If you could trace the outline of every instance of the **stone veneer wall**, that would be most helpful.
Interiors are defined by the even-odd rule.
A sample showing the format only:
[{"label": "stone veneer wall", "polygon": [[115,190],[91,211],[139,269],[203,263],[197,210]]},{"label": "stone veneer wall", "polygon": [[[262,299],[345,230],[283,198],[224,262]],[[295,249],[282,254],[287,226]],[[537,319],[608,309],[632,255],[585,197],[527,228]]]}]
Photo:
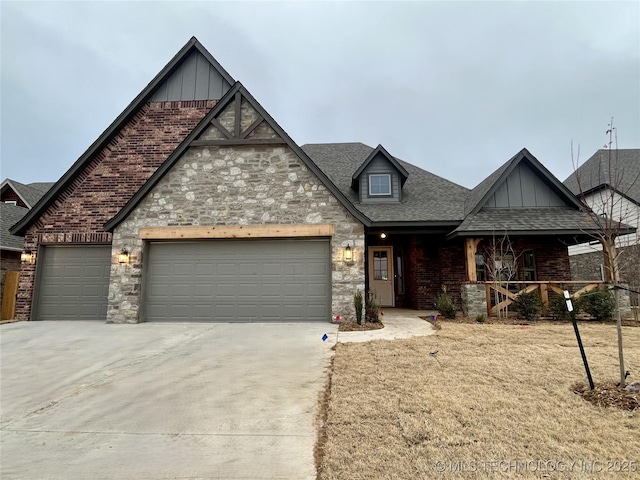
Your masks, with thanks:
[{"label": "stone veneer wall", "polygon": [[[304,224],[325,223],[335,224],[335,234],[331,240],[332,260],[332,316],[354,317],[353,296],[356,289],[364,290],[364,226],[352,216],[306,167],[288,146],[218,146],[214,147],[191,147],[128,217],[115,230],[113,236],[113,255],[126,247],[131,253],[131,264],[125,265],[112,264],[107,320],[114,323],[135,323],[143,320],[140,315],[143,275],[143,241],[138,238],[138,232],[141,227],[212,225]],[[354,250],[354,264],[346,265],[342,259],[342,253],[348,242]]]},{"label": "stone veneer wall", "polygon": [[87,165],[38,220],[25,234],[25,248],[36,253],[36,263],[22,265],[15,318],[23,320],[30,319],[39,244],[111,244],[111,233],[104,232],[103,225],[117,213],[215,104],[217,100],[201,100],[203,101],[156,102],[144,104],[115,136]]},{"label": "stone veneer wall", "polygon": [[462,285],[462,290],[461,294],[463,315],[470,317],[475,317],[479,315],[487,315],[486,288],[484,284],[467,283]]}]

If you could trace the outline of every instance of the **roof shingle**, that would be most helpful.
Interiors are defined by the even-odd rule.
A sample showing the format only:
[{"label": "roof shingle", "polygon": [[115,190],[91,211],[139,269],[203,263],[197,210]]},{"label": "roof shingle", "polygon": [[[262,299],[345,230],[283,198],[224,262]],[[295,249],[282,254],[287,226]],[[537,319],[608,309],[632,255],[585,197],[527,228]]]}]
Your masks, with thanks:
[{"label": "roof shingle", "polygon": [[301,147],[304,152],[321,168],[330,179],[358,210],[368,217],[373,223],[406,222],[423,222],[427,223],[450,222],[457,223],[463,219],[463,201],[469,190],[464,187],[394,157],[409,174],[403,188],[402,201],[398,203],[378,204],[362,204],[358,202],[358,197],[351,187],[352,176],[374,149],[362,143],[331,143],[329,144],[308,144]]}]

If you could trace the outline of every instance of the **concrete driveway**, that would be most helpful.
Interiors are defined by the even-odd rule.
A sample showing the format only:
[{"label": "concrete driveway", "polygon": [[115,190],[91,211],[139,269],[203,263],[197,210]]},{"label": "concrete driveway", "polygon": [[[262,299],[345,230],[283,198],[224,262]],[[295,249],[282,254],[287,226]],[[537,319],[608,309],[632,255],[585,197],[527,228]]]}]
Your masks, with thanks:
[{"label": "concrete driveway", "polygon": [[[328,324],[167,324],[109,325],[97,322],[22,322],[0,326],[1,356],[0,477],[8,479],[172,479],[199,478],[234,479],[315,478],[313,454],[318,396],[323,388],[337,326]],[[331,339],[320,339],[325,332]]]}]

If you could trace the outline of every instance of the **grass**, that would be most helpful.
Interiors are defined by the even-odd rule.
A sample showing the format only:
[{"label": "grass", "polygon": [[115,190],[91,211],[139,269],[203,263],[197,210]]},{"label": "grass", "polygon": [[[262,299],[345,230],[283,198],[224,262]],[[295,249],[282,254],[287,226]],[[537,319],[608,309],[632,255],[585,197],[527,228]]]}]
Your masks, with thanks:
[{"label": "grass", "polygon": [[[441,330],[432,336],[402,340],[337,345],[325,414],[318,479],[353,479],[508,478],[518,474],[519,478],[640,478],[640,412],[594,406],[572,391],[574,384],[587,381],[571,324],[542,323],[532,326],[444,323]],[[618,379],[616,330],[614,325],[582,324],[581,334],[596,384]],[[640,378],[640,328],[624,327],[625,367],[632,372],[629,382]],[[634,463],[606,463],[610,461]]]}]

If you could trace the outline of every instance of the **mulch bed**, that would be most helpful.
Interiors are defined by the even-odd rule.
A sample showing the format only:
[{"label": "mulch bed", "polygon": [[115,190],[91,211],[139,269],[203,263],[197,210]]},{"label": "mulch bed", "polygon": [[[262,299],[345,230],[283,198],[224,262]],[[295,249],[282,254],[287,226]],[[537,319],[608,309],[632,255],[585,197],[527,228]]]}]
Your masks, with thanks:
[{"label": "mulch bed", "polygon": [[600,385],[596,385],[594,390],[590,390],[588,385],[580,383],[573,386],[573,391],[587,401],[597,406],[606,407],[612,407],[631,411],[640,408],[640,393],[625,390],[623,387],[619,387],[613,382],[607,382]]},{"label": "mulch bed", "polygon": [[372,323],[374,322],[363,322],[361,326],[355,322],[351,321],[347,321],[339,324],[339,332],[360,331],[364,331],[382,329],[385,325],[380,322]]}]

